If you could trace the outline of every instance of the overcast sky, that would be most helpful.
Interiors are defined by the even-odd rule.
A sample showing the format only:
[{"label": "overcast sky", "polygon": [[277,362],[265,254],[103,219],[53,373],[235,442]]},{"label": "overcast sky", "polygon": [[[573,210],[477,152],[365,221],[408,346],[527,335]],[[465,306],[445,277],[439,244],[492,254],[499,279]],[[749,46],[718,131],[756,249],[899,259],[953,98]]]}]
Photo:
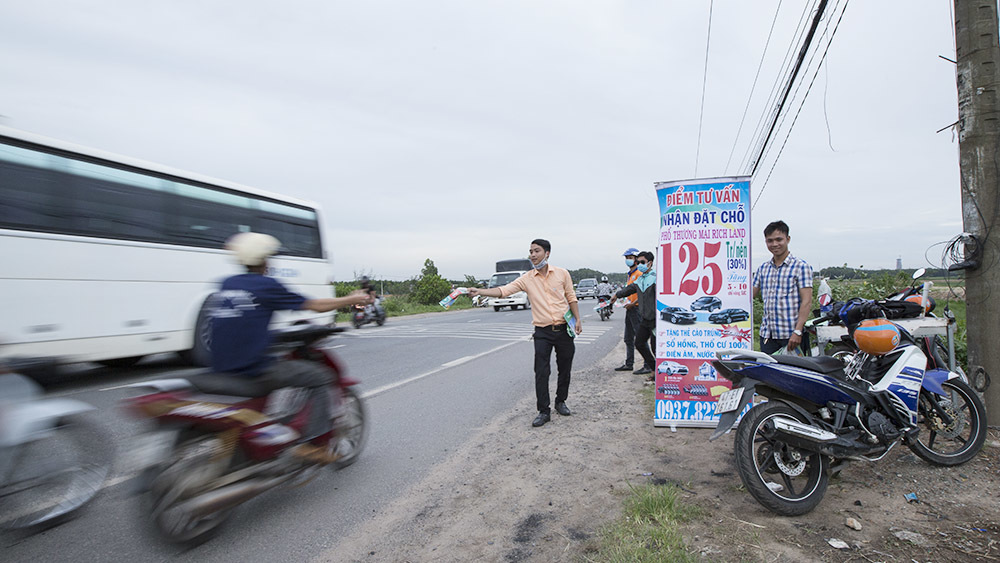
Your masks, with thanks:
[{"label": "overcast sky", "polygon": [[[352,279],[357,272],[398,280],[417,275],[428,257],[447,278],[488,277],[496,260],[526,256],[530,239],[543,236],[553,243],[552,264],[624,272],[621,251],[630,246],[652,250],[659,228],[654,182],[737,174],[807,3],[789,0],[772,0],[719,0],[714,3],[700,150],[699,120],[709,19],[709,1],[424,1],[165,2],[42,0],[4,3],[0,11],[0,124],[316,202],[325,210],[328,247],[337,279]],[[948,126],[957,120],[954,65],[938,57],[954,58],[953,24],[948,0],[851,2],[811,92],[766,185],[764,180],[788,130],[791,114],[751,186],[752,198],[764,190],[752,214],[755,264],[768,257],[759,229],[779,217],[791,225],[792,252],[818,268],[835,265],[893,267],[898,256],[908,268],[940,261],[940,243],[962,232],[957,142]],[[773,20],[774,30],[739,142],[735,139]],[[795,110],[815,67],[814,61],[792,106]]]}]

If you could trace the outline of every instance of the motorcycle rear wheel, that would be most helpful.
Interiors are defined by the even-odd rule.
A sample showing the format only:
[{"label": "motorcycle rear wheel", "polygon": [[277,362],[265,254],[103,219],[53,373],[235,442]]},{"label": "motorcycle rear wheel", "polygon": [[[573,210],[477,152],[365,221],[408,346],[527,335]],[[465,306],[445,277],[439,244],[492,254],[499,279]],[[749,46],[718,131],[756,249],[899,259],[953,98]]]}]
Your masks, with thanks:
[{"label": "motorcycle rear wheel", "polygon": [[331,441],[331,446],[341,457],[333,464],[336,469],[344,468],[354,463],[360,455],[364,447],[367,435],[366,412],[363,402],[353,389],[348,388],[343,391],[339,413],[333,420],[334,437]]},{"label": "motorcycle rear wheel", "polygon": [[17,445],[4,454],[9,456],[0,465],[0,528],[12,530],[47,526],[60,522],[79,509],[99,492],[109,471],[112,457],[106,437],[100,430],[78,414],[64,418],[40,439]]},{"label": "motorcycle rear wheel", "polygon": [[206,478],[202,475],[207,469],[206,465],[211,463],[212,451],[210,447],[214,436],[197,436],[176,447],[172,462],[164,470],[154,477],[150,488],[152,521],[162,536],[169,541],[189,546],[198,545],[211,538],[228,519],[234,509],[224,509],[205,516],[195,517],[185,512],[183,508],[184,502],[198,495]]},{"label": "motorcycle rear wheel", "polygon": [[[908,447],[918,456],[932,464],[944,466],[961,465],[976,456],[985,442],[987,431],[985,407],[974,391],[963,381],[954,379],[941,383],[948,396],[934,395],[925,389],[921,389],[918,406],[918,425],[920,432],[915,438],[907,441]],[[938,414],[932,399],[936,399],[938,408],[943,410],[951,419],[947,425]]]},{"label": "motorcycle rear wheel", "polygon": [[821,454],[798,449],[784,443],[777,438],[768,436],[773,430],[773,421],[777,416],[805,423],[802,416],[789,406],[776,401],[770,401],[754,407],[744,415],[735,435],[735,455],[738,472],[745,487],[758,502],[773,512],[783,516],[793,516],[807,513],[817,506],[824,496],[829,480],[829,458]]}]

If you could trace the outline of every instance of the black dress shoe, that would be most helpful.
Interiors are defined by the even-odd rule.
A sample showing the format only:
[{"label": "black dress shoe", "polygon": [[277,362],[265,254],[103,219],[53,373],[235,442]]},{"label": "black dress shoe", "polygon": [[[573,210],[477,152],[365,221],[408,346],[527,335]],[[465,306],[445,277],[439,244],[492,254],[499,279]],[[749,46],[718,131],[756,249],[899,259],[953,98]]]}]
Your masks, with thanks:
[{"label": "black dress shoe", "polygon": [[572,411],[566,406],[565,402],[556,402],[555,405],[555,409],[558,414],[565,416],[570,416]]},{"label": "black dress shoe", "polygon": [[652,369],[646,366],[643,367],[633,372],[634,374],[639,375],[649,374],[652,373]]},{"label": "black dress shoe", "polygon": [[532,423],[532,427],[539,427],[550,421],[550,414],[547,412],[540,412],[537,416]]},{"label": "black dress shoe", "polygon": [[621,366],[614,369],[614,371],[631,371],[634,369],[633,366],[625,364]]}]

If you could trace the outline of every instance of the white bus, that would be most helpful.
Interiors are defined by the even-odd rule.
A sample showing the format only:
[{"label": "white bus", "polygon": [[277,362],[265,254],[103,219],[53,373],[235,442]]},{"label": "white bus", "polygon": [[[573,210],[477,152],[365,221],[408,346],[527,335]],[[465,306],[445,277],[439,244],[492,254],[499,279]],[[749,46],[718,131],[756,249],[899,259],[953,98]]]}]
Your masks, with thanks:
[{"label": "white bus", "polygon": [[[235,233],[251,230],[275,235],[284,245],[267,272],[290,288],[309,297],[331,297],[330,270],[323,243],[319,209],[313,204],[0,127],[0,295],[0,356],[56,356],[68,362],[94,361],[112,365],[128,365],[149,354],[179,351],[197,364],[207,362],[210,330],[204,303],[224,277],[243,271],[221,247]],[[275,317],[278,325],[301,319],[329,323],[333,315],[298,312]]]}]

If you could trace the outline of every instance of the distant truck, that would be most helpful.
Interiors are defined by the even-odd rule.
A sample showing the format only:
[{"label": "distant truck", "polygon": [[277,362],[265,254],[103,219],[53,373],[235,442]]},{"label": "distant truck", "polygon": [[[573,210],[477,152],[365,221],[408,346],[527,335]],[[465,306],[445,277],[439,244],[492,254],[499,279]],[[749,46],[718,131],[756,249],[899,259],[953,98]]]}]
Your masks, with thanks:
[{"label": "distant truck", "polygon": [[524,258],[520,259],[501,260],[497,262],[495,272],[509,272],[516,271],[525,272],[531,270],[533,267],[529,259]]},{"label": "distant truck", "polygon": [[[510,283],[532,268],[531,262],[527,259],[500,260],[496,264],[496,272],[489,281],[488,288],[498,287]],[[527,294],[521,291],[504,298],[491,298],[489,304],[497,311],[509,306],[514,311],[519,307],[526,310],[530,305]]]}]

